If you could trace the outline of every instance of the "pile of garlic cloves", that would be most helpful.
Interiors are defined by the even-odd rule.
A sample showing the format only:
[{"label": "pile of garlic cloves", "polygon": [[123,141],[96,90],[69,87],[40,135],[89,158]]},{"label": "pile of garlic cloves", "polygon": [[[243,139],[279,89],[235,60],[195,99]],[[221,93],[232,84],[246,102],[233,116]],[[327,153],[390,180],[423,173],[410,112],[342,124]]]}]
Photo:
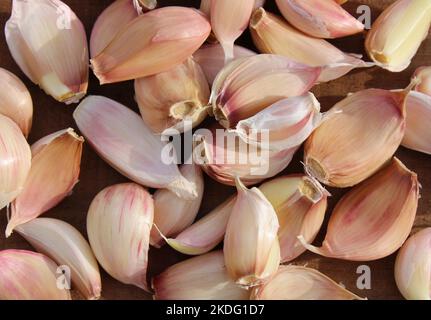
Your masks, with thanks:
[{"label": "pile of garlic cloves", "polygon": [[[20,235],[33,247],[34,251],[9,249],[0,251],[0,300],[42,299],[71,300],[71,288],[90,301],[104,297],[100,268],[117,281],[140,288],[157,299],[272,300],[363,300],[367,295],[341,285],[318,270],[299,263],[297,258],[305,253],[332,259],[367,262],[397,254],[393,275],[401,294],[407,299],[431,299],[431,226],[411,234],[420,205],[421,183],[417,174],[397,157],[400,146],[431,156],[431,66],[422,66],[415,71],[407,88],[369,88],[349,94],[325,112],[313,90],[316,85],[343,77],[353,70],[399,72],[408,68],[431,27],[431,4],[429,0],[395,0],[377,19],[367,34],[364,46],[370,61],[357,54],[345,52],[327,40],[364,33],[364,26],[335,0],[271,0],[201,0],[201,8],[162,6],[155,0],[116,0],[99,14],[89,38],[80,19],[67,4],[59,0],[13,1],[11,15],[5,26],[6,41],[15,62],[27,78],[59,103],[76,104],[71,120],[75,128],[53,131],[30,144],[28,139],[38,101],[34,102],[26,85],[16,75],[0,67],[0,207],[8,217],[4,236]],[[76,212],[86,220],[86,235],[67,222],[42,216],[70,196],[87,164],[81,159],[86,146],[130,182],[103,187],[89,204],[87,212]],[[102,95],[87,95],[90,69],[101,85],[133,80],[133,92],[127,92],[137,103],[129,107]],[[208,187],[205,176],[232,188],[232,194],[205,215],[200,214]],[[188,257],[157,275],[152,274],[150,251],[166,247]],[[303,172],[284,173],[303,147]],[[347,189],[330,214],[331,194],[326,188]],[[256,49],[241,47],[237,41],[248,31]],[[66,267],[71,276],[59,286],[58,271]],[[279,14],[267,11],[265,5],[272,1],[279,8]],[[323,241],[317,236],[326,229]],[[185,141],[179,151],[177,141]]]}]

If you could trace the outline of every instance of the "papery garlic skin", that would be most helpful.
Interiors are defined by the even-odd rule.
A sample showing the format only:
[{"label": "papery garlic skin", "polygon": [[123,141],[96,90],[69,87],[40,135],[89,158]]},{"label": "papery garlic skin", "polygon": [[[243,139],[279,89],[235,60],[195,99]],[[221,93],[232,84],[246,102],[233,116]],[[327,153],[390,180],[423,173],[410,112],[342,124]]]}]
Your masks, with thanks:
[{"label": "papery garlic skin", "polygon": [[122,283],[134,285],[148,292],[147,278],[146,280],[150,232],[153,224],[154,204],[151,195],[143,188],[136,184],[128,183],[112,186],[104,189],[95,197],[90,206],[87,217],[87,231],[91,247],[98,261],[106,272]]},{"label": "papery garlic skin", "polygon": [[325,275],[314,269],[298,266],[288,265],[290,266],[281,266],[278,272],[268,281],[261,286],[252,290],[251,299],[256,300],[364,300],[343,287]]},{"label": "papery garlic skin", "polygon": [[4,250],[0,252],[0,300],[71,300],[70,292],[66,289],[59,289],[57,283],[58,274],[57,273],[57,265],[50,259],[41,254],[33,252],[21,250]]},{"label": "papery garlic skin", "polygon": [[21,192],[12,204],[11,210],[11,214],[6,231],[6,236],[9,237],[16,226],[28,222],[54,207],[70,194],[79,179],[82,151],[84,139],[76,134],[73,129],[69,128],[55,133],[38,141],[32,149],[32,157],[31,169]]},{"label": "papery garlic skin", "polygon": [[31,96],[27,88],[19,78],[12,73],[5,69],[0,68],[0,88],[3,88],[0,92],[0,114],[10,118],[19,126],[25,137],[28,137],[32,125],[33,113],[33,104]]},{"label": "papery garlic skin", "polygon": [[383,68],[393,72],[400,72],[406,69],[417,52],[423,40],[427,37],[431,23],[431,2],[427,0],[398,0],[383,11],[383,12],[375,22],[367,35],[365,46],[370,57],[375,63]]},{"label": "papery garlic skin", "polygon": [[13,0],[12,14],[5,27],[6,40],[10,51],[15,61],[30,80],[41,87],[44,91],[55,99],[66,104],[76,103],[86,95],[88,84],[88,50],[86,34],[83,24],[71,9],[64,3],[58,0],[37,0],[29,1]]},{"label": "papery garlic skin", "polygon": [[414,90],[431,96],[431,67],[427,66],[425,66],[417,69],[414,74],[413,79],[417,84],[415,86]]},{"label": "papery garlic skin", "polygon": [[398,287],[405,299],[412,300],[431,300],[431,228],[426,228],[411,236],[404,244],[397,256],[395,264],[395,279]]},{"label": "papery garlic skin", "polygon": [[101,294],[102,287],[98,264],[87,241],[74,227],[65,222],[56,219],[44,218],[37,218],[16,228],[17,232],[25,238],[35,249],[51,258],[60,265],[64,265],[69,267],[71,271],[71,278],[72,283],[86,299],[99,299]]},{"label": "papery garlic skin", "polygon": [[249,296],[249,292],[231,280],[226,270],[223,253],[222,251],[217,251],[187,260],[172,266],[153,279],[152,284],[155,293],[154,298],[158,300],[248,300]]}]

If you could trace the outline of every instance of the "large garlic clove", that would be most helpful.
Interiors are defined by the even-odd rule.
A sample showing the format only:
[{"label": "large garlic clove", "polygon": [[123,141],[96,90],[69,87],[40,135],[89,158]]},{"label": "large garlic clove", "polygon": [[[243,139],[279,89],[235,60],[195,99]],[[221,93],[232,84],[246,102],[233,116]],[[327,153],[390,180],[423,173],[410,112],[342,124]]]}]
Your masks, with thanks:
[{"label": "large garlic clove", "polygon": [[87,241],[74,227],[65,222],[56,219],[44,218],[38,218],[17,227],[16,231],[26,239],[35,249],[51,258],[60,265],[64,265],[69,267],[71,271],[70,275],[72,283],[86,299],[99,299],[102,287],[98,264]]},{"label": "large garlic clove", "polygon": [[354,186],[372,175],[391,158],[401,143],[404,136],[406,123],[405,118],[405,103],[407,91],[395,92],[377,89],[368,89],[350,95],[332,108],[326,115],[327,119],[318,127],[307,141],[305,147],[305,164],[312,175],[325,184],[336,187],[347,187]]},{"label": "large garlic clove", "polygon": [[248,300],[249,296],[249,292],[231,280],[226,270],[223,253],[222,251],[217,251],[201,256],[192,258],[172,266],[153,279],[153,288],[155,292],[154,298],[158,300]]},{"label": "large garlic clove", "polygon": [[364,62],[359,55],[345,53],[325,40],[312,37],[304,34],[291,26],[285,21],[277,16],[260,8],[254,12],[250,22],[250,29],[253,41],[260,51],[264,53],[276,54],[288,57],[294,61],[313,67],[322,67],[322,72],[319,78],[320,83],[336,79],[346,74],[355,68],[370,67],[375,64]]},{"label": "large garlic clove", "polygon": [[400,248],[409,235],[415,219],[419,197],[419,185],[416,174],[405,167],[398,159],[394,158],[388,166],[346,194],[337,205],[330,218],[326,237],[321,248],[317,248],[306,244],[304,239],[300,239],[308,250],[324,256],[352,261],[370,261],[380,259],[390,255]]},{"label": "large garlic clove", "polygon": [[61,274],[57,273],[57,265],[50,259],[41,254],[28,251],[18,250],[5,250],[0,252],[0,300],[71,300],[70,292],[66,289],[60,289],[58,286],[58,278]]},{"label": "large garlic clove", "polygon": [[280,226],[278,233],[280,243],[281,255],[281,262],[285,263],[293,260],[306,251],[306,250],[297,238],[301,234],[308,243],[313,242],[321,228],[323,223],[327,206],[327,194],[323,188],[318,182],[307,176],[301,175],[290,175],[274,179],[261,185],[259,188],[274,208],[277,214]]},{"label": "large garlic clove", "polygon": [[417,52],[423,40],[427,37],[431,23],[431,2],[428,0],[397,0],[384,11],[374,23],[371,30],[368,32],[365,45],[370,58],[379,66],[393,72],[399,72],[405,70],[410,64],[412,59]]},{"label": "large garlic clove", "polygon": [[414,74],[412,81],[416,84],[414,90],[431,96],[431,67],[429,66],[425,66],[417,69]]},{"label": "large garlic clove", "polygon": [[210,32],[211,28],[206,18],[195,9],[180,7],[166,7],[151,11],[136,18],[117,34],[110,44],[97,56],[90,61],[94,72],[102,84],[124,81],[152,75],[166,71],[185,61],[204,43]]},{"label": "large garlic clove", "polygon": [[10,118],[19,126],[25,137],[28,136],[32,125],[33,111],[33,104],[31,96],[28,90],[22,81],[12,73],[0,67],[0,88],[3,88],[0,92],[0,114]]},{"label": "large garlic clove", "polygon": [[78,183],[79,177],[82,151],[84,139],[76,134],[73,129],[69,128],[55,133],[46,137],[35,143],[32,149],[33,160],[32,159],[30,172],[24,185],[22,191],[12,204],[11,216],[6,231],[6,237],[10,236],[15,227],[21,224],[28,222],[54,207],[70,194],[74,187]]},{"label": "large garlic clove", "polygon": [[325,275],[314,269],[298,266],[289,265],[291,266],[281,266],[278,272],[268,281],[261,286],[252,290],[251,299],[258,300],[364,300],[343,287]]},{"label": "large garlic clove", "polygon": [[411,236],[404,244],[398,254],[395,265],[395,280],[400,291],[407,300],[431,300],[431,228],[426,228]]},{"label": "large garlic clove", "polygon": [[165,130],[173,128],[181,132],[185,130],[185,122],[190,121],[193,127],[197,126],[205,119],[208,114],[207,109],[210,93],[209,85],[201,68],[191,57],[186,62],[168,71],[151,76],[142,78],[135,80],[135,92],[136,100],[139,106],[141,115],[148,126],[156,133],[163,133]]},{"label": "large garlic clove", "polygon": [[86,94],[88,85],[88,51],[86,34],[84,27],[79,19],[71,9],[64,3],[58,0],[40,0],[28,1],[14,0],[11,17],[6,24],[5,30],[6,40],[14,60],[31,81],[38,85],[48,94],[57,100],[67,104],[76,103]]},{"label": "large garlic clove", "polygon": [[200,167],[194,164],[190,165],[185,164],[181,169],[182,175],[189,181],[195,185],[198,197],[192,200],[186,200],[179,197],[170,191],[165,189],[158,190],[154,195],[154,226],[152,230],[150,242],[152,246],[160,247],[164,239],[160,234],[161,233],[166,237],[175,237],[190,226],[196,218],[200,208],[203,197],[204,189],[204,179]]},{"label": "large garlic clove", "polygon": [[0,141],[2,142],[0,145],[0,211],[18,196],[23,189],[25,182],[30,171],[31,163],[31,150],[20,129],[11,119],[0,114]]},{"label": "large garlic clove", "polygon": [[146,280],[150,233],[153,222],[154,210],[154,204],[151,195],[141,186],[131,183],[112,186],[104,189],[95,197],[90,206],[87,218],[87,231],[91,247],[98,261],[106,272],[122,283],[134,285],[148,291],[147,278]]},{"label": "large garlic clove", "polygon": [[[125,176],[138,183],[152,188],[167,188],[183,198],[192,199],[197,196],[194,186],[182,176],[176,164],[169,159],[162,159],[165,150],[168,146],[147,127],[139,115],[121,104],[107,98],[99,96],[90,96],[83,101],[74,112],[74,118],[80,130],[103,159]],[[165,160],[170,160],[167,165]]]}]

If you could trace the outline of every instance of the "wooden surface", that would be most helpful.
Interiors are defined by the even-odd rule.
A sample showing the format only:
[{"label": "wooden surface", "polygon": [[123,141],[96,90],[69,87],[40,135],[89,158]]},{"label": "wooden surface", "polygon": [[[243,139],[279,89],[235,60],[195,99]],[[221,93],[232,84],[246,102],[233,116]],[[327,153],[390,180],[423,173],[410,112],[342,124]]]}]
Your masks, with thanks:
[{"label": "wooden surface", "polygon": [[[311,253],[305,253],[293,263],[316,268],[344,285],[350,290],[361,296],[371,299],[401,299],[393,277],[394,256],[377,261],[367,263],[347,262],[324,258]],[[84,151],[80,181],[73,193],[57,207],[43,215],[56,218],[69,222],[76,227],[86,236],[86,215],[90,202],[98,192],[108,185],[128,181],[102,161],[87,144]],[[317,87],[313,90],[326,110],[350,92],[372,87],[388,89],[397,89],[406,87],[415,68],[422,65],[431,64],[431,40],[430,36],[421,48],[409,69],[401,73],[390,73],[378,68],[358,70],[341,79]],[[66,106],[55,101],[27,79],[14,62],[8,50],[3,31],[0,35],[0,66],[13,72],[23,80],[32,94],[35,110],[33,129],[30,136],[31,143],[48,134],[67,127],[76,127],[72,118],[73,106]],[[396,154],[409,168],[417,172],[423,188],[415,228],[431,227],[431,162],[429,156],[401,148]],[[89,94],[104,95],[137,110],[133,97],[134,93],[132,82],[101,86],[91,73]],[[72,8],[84,23],[89,38],[92,27],[97,17],[104,8],[110,4],[111,0],[64,0]],[[119,283],[103,272],[103,299],[147,299],[151,297],[139,289]],[[170,265],[187,258],[167,247],[160,250],[151,249],[149,256],[149,276],[157,274]],[[201,214],[206,213],[234,192],[233,188],[220,185],[206,178],[206,189]],[[32,249],[17,233],[5,240],[4,232],[6,225],[6,214],[4,209],[0,214],[0,250],[12,248],[19,249]],[[345,7],[354,15],[359,4],[365,4],[371,6],[374,20],[393,0],[351,0]],[[332,42],[346,52],[363,53],[363,34]],[[372,290],[356,289],[357,267],[364,264],[369,265],[372,273]],[[0,0],[0,25],[2,29],[10,14],[11,0]],[[293,173],[302,172],[301,162],[302,150],[297,155],[292,163],[284,173]],[[333,196],[330,200],[330,206],[327,213],[327,221],[334,206],[346,190],[329,189]],[[185,1],[160,1],[163,5],[172,4],[198,7],[199,1]],[[253,49],[249,35],[245,34],[238,43]],[[267,9],[276,13],[274,0],[267,0]],[[320,244],[326,232],[324,227],[315,243]]]}]

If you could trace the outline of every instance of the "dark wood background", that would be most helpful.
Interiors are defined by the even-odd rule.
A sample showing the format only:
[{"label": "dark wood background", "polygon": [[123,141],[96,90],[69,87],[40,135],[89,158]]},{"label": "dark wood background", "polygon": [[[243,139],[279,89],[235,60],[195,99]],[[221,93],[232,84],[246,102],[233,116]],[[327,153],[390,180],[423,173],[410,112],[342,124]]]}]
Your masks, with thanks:
[{"label": "dark wood background", "polygon": [[[367,263],[348,262],[320,257],[311,253],[305,253],[293,263],[316,268],[344,285],[350,290],[361,296],[371,299],[397,299],[402,298],[396,287],[393,275],[394,255],[384,259]],[[58,206],[43,215],[64,220],[76,227],[86,236],[86,213],[91,201],[99,191],[108,186],[128,181],[102,161],[87,144],[84,150],[80,180],[73,193]],[[341,79],[315,87],[313,91],[319,99],[326,111],[349,93],[368,88],[400,89],[407,86],[411,75],[416,67],[431,63],[431,40],[428,36],[409,69],[401,73],[391,73],[378,68],[358,70]],[[33,128],[29,139],[31,143],[48,134],[69,127],[76,128],[72,116],[74,106],[66,106],[55,101],[27,79],[12,59],[5,41],[4,33],[0,32],[0,66],[13,72],[23,80],[31,92],[35,108]],[[430,156],[400,148],[397,155],[409,168],[417,172],[423,188],[415,228],[431,227],[431,179],[430,175],[431,165]],[[137,111],[137,106],[134,101],[133,82],[100,86],[91,72],[88,94],[103,95],[118,101]],[[89,38],[93,24],[98,16],[112,1],[108,0],[64,0],[76,13],[84,23]],[[103,299],[147,299],[152,298],[142,290],[119,283],[102,271],[103,285]],[[149,277],[159,273],[169,266],[188,257],[175,252],[169,248],[151,249],[149,256]],[[232,188],[220,185],[206,177],[206,189],[200,215],[205,214],[236,191]],[[4,233],[6,225],[6,214],[4,209],[0,214],[0,250],[12,248],[19,249],[32,249],[17,233],[5,240]],[[393,0],[351,0],[345,6],[355,17],[357,7],[361,4],[369,5],[372,9],[373,21]],[[363,53],[364,34],[334,41],[332,42],[346,52]],[[372,273],[372,290],[360,290],[356,288],[356,268],[363,264],[369,265]],[[0,25],[2,29],[10,14],[12,0],[0,0]],[[301,150],[284,174],[303,172],[300,163],[302,157]],[[161,5],[199,6],[200,0],[168,1],[161,0]],[[330,206],[327,213],[327,220],[335,204],[346,191],[330,189],[333,196],[330,200]],[[238,43],[255,50],[247,32]],[[273,0],[267,0],[267,9],[277,13]],[[317,245],[324,239],[325,227],[316,241]],[[74,298],[79,298],[78,294],[74,293]]]}]

